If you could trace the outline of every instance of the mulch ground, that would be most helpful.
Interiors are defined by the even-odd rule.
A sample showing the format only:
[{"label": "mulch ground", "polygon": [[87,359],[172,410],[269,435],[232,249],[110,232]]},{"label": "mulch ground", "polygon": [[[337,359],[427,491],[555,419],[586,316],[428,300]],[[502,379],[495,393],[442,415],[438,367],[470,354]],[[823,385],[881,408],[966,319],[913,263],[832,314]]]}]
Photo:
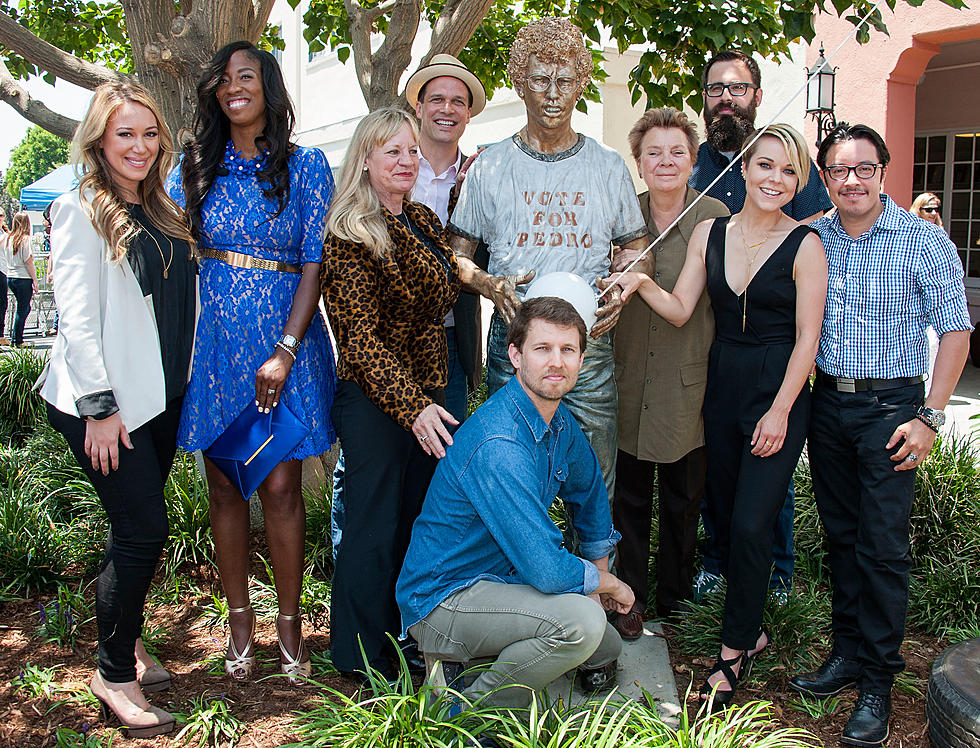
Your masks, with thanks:
[{"label": "mulch ground", "polygon": [[[174,606],[157,606],[147,625],[164,627],[169,633],[160,648],[160,659],[175,676],[172,690],[148,695],[150,702],[168,711],[188,712],[193,699],[226,698],[234,714],[249,726],[238,745],[256,748],[270,748],[298,739],[292,727],[293,714],[314,702],[314,690],[289,687],[282,678],[269,677],[278,671],[278,652],[273,625],[260,622],[257,633],[257,652],[261,666],[258,679],[241,685],[210,670],[216,661],[215,654],[224,649],[225,635],[221,629],[200,628],[197,623],[201,612],[196,604],[186,603]],[[58,681],[60,685],[86,685],[93,672],[96,631],[92,621],[81,628],[76,647],[71,651],[43,641],[37,634],[37,599],[0,603],[0,746],[42,748],[56,745],[56,731],[60,727],[107,739],[114,730],[102,721],[95,707],[64,701],[65,695],[29,699],[15,693],[15,686],[24,665],[59,666]],[[822,739],[827,746],[835,746],[853,705],[854,691],[845,694],[836,714],[814,719],[790,705],[796,697],[786,690],[785,679],[770,689],[739,688],[738,703],[757,698],[772,701],[781,723],[808,729]],[[895,692],[889,748],[928,748],[924,697]],[[924,693],[932,661],[942,649],[942,643],[932,637],[912,636],[903,648],[910,674]],[[677,682],[682,691],[692,678],[696,688],[702,682],[712,662],[705,658],[672,657]],[[151,741],[127,740],[117,733],[112,748],[188,745],[174,739],[176,732]],[[355,683],[338,675],[324,675],[317,681],[350,695],[357,689]],[[308,643],[312,651],[326,651],[329,645],[328,632],[314,630],[307,622]]]}]

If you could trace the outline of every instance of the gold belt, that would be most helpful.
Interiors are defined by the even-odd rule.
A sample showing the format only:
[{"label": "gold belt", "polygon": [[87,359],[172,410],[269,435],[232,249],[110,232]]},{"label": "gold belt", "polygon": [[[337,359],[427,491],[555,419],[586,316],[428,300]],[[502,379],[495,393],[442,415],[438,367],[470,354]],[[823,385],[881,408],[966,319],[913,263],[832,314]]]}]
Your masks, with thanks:
[{"label": "gold belt", "polygon": [[302,267],[284,262],[262,259],[247,254],[225,250],[207,249],[202,252],[202,257],[221,261],[233,267],[240,268],[256,268],[275,271],[302,274]]}]

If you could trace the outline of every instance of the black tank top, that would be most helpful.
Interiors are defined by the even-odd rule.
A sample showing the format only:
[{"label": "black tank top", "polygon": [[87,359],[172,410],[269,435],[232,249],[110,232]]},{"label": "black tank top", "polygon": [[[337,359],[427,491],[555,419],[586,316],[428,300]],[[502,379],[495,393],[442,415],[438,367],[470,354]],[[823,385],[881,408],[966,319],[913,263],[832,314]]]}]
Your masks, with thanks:
[{"label": "black tank top", "polygon": [[[804,238],[814,230],[805,225],[792,230],[775,251],[761,266],[743,295],[736,295],[729,285],[726,275],[726,228],[730,217],[715,218],[710,230],[705,253],[705,265],[707,273],[707,286],[716,322],[716,340],[729,343],[751,345],[794,344],[796,337],[796,286],[793,277],[793,268],[797,252]],[[745,315],[745,324],[743,332],[743,310]]]}]

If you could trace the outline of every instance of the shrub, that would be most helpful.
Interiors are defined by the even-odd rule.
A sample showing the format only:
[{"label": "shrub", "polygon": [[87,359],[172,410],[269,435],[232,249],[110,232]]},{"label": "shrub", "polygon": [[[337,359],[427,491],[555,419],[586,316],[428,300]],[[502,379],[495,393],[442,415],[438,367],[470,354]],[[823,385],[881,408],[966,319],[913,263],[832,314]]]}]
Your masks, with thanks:
[{"label": "shrub", "polygon": [[86,598],[86,588],[80,582],[75,589],[60,583],[55,598],[47,604],[37,602],[39,622],[38,634],[47,641],[55,643],[62,647],[73,648],[79,628],[90,619],[90,607]]},{"label": "shrub", "polygon": [[9,481],[0,494],[0,576],[17,591],[27,595],[34,591],[50,588],[62,578],[69,565],[69,558],[66,550],[65,533],[55,525],[46,507],[29,499],[16,485]]},{"label": "shrub", "polygon": [[0,420],[12,424],[14,435],[29,434],[43,418],[44,408],[43,400],[33,390],[33,386],[40,375],[46,362],[46,357],[36,353],[30,349],[11,349],[0,356]]},{"label": "shrub", "polygon": [[178,449],[171,472],[165,487],[165,496],[169,526],[169,536],[164,551],[162,565],[168,577],[174,575],[181,566],[206,564],[214,565],[212,553],[213,545],[210,526],[208,493],[205,480],[198,470],[194,456]]},{"label": "shrub", "polygon": [[941,636],[953,629],[975,626],[980,617],[980,457],[974,442],[964,437],[941,438],[916,474],[916,496],[911,519],[911,546],[913,565],[910,583],[909,625]]}]

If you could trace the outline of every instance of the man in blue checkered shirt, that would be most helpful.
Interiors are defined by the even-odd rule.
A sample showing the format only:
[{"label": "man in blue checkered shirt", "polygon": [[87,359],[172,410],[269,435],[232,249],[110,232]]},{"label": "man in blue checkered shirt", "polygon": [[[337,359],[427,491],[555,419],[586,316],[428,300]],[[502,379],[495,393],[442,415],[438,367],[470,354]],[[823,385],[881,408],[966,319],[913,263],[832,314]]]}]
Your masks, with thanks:
[{"label": "man in blue checkered shirt", "polygon": [[[909,519],[913,498],[915,470],[931,450],[947,403],[966,361],[971,327],[963,282],[963,268],[954,246],[940,228],[911,215],[880,190],[890,156],[882,137],[868,126],[842,124],[823,140],[816,158],[836,212],[813,223],[825,246],[829,269],[829,285],[818,355],[808,446],[815,498],[828,539],[828,556],[833,578],[832,622],[833,648],[819,670],[792,678],[790,688],[820,699],[857,685],[861,692],[843,733],[841,743],[873,747],[887,740],[893,678],[906,666],[899,651],[904,635],[910,566]],[[928,395],[924,383],[928,365],[927,325],[931,323],[941,338]]]}]

